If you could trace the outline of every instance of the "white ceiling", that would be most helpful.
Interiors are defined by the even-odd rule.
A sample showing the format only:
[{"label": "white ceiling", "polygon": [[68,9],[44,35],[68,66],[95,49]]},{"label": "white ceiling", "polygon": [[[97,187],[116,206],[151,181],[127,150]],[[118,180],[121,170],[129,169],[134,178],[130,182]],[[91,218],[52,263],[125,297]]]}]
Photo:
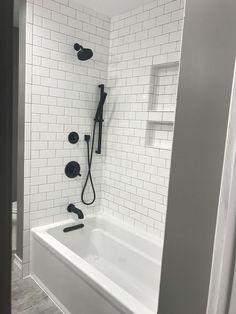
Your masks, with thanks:
[{"label": "white ceiling", "polygon": [[153,0],[76,0],[84,6],[91,8],[98,12],[102,13],[109,16],[113,16],[121,14],[138,7],[144,4],[151,2]]}]

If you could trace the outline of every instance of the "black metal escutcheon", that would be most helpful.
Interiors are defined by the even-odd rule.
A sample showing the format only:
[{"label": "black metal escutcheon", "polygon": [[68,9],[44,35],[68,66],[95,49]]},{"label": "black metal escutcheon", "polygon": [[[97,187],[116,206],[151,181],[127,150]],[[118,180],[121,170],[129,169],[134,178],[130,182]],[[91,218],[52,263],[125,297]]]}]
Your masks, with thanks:
[{"label": "black metal escutcheon", "polygon": [[65,168],[65,173],[67,177],[71,178],[75,178],[77,176],[81,176],[80,171],[80,166],[76,161],[72,161],[68,163]]},{"label": "black metal escutcheon", "polygon": [[72,144],[76,144],[79,140],[79,136],[77,132],[71,132],[68,136],[68,141]]}]

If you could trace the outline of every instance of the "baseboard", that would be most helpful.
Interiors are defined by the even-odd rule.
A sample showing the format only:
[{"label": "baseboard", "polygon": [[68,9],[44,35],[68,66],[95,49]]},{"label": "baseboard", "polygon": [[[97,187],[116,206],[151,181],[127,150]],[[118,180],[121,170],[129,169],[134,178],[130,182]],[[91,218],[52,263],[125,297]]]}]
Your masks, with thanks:
[{"label": "baseboard", "polygon": [[19,270],[20,271],[22,271],[22,261],[15,252],[14,257],[14,261],[13,261],[16,266]]},{"label": "baseboard", "polygon": [[12,254],[12,271],[13,269],[15,273],[16,272],[18,279],[21,279],[22,277],[22,273],[23,269],[22,264],[22,260],[18,257],[16,253],[14,254]]}]

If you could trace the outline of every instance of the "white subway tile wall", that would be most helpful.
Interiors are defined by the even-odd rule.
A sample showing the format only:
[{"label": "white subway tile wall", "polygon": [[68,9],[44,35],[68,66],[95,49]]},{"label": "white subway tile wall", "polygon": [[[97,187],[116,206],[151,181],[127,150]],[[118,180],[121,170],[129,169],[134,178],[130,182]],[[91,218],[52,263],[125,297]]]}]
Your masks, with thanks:
[{"label": "white subway tile wall", "polygon": [[[184,0],[156,0],[123,15],[110,18],[80,5],[77,0],[27,0],[27,26],[25,127],[25,156],[24,239],[23,276],[29,273],[29,232],[32,227],[46,224],[67,218],[66,207],[71,201],[84,209],[85,214],[97,211],[103,211],[120,219],[125,223],[163,237],[165,221],[171,151],[148,147],[145,139],[150,108],[149,92],[152,69],[154,65],[171,63],[179,61],[180,55],[184,7]],[[97,194],[97,202],[90,208],[81,207],[80,196],[87,169],[86,158],[86,146],[83,140],[84,134],[91,134],[94,116],[99,97],[98,83],[108,86],[108,97],[105,107],[105,117],[102,156],[96,155],[93,161],[93,173]],[[79,161],[82,171],[82,178],[69,180],[64,173],[65,165],[72,160]],[[73,45],[77,42],[94,50],[94,58],[85,62],[78,61]],[[75,145],[69,144],[67,138],[70,131],[78,131],[81,141]]]},{"label": "white subway tile wall", "polygon": [[160,65],[152,67],[151,75],[149,101],[149,109],[147,125],[146,138],[146,145],[152,147],[167,149],[172,149],[173,134],[174,128],[175,115],[177,94],[178,82],[178,76],[179,66],[178,64],[170,63],[171,64]]},{"label": "white subway tile wall", "polygon": [[111,17],[111,34],[108,72],[109,102],[106,107],[105,127],[106,135],[104,141],[105,149],[101,205],[104,211],[120,219],[125,223],[152,233],[163,238],[165,225],[170,165],[178,76],[178,64],[180,60],[180,56],[184,9],[184,1],[180,0],[173,1],[169,0],[155,1],[119,16]]},{"label": "white subway tile wall", "polygon": [[[98,85],[102,83],[107,84],[107,76],[110,28],[110,19],[94,11],[81,6],[74,0],[56,1],[46,0],[27,0],[27,38],[26,77],[25,144],[25,217],[24,232],[25,236],[24,247],[24,275],[29,272],[29,231],[31,227],[47,224],[68,218],[67,207],[68,203],[75,203],[81,208],[85,208],[81,204],[80,197],[87,170],[87,151],[83,138],[85,134],[92,134],[92,123],[99,98],[99,90]],[[85,209],[85,213],[89,213],[100,210],[102,167],[102,157],[97,155],[93,162],[93,177],[96,187],[97,199],[95,205]],[[85,62],[78,61],[73,45],[77,42],[94,50],[94,58]],[[74,160],[80,163],[82,176],[71,180],[65,176],[65,167],[68,162]],[[80,140],[78,144],[73,145],[68,142],[68,133],[74,130],[80,134]],[[91,199],[91,191],[85,194],[86,199]]]}]

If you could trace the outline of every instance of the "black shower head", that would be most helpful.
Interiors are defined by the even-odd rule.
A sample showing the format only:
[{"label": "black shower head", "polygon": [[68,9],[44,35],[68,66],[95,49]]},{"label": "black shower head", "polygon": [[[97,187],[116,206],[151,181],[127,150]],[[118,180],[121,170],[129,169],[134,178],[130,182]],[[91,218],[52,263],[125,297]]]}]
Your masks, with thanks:
[{"label": "black shower head", "polygon": [[93,51],[91,49],[85,48],[77,43],[75,45],[74,43],[74,48],[77,52],[78,50],[77,56],[79,60],[84,61],[91,59],[93,55]]}]

